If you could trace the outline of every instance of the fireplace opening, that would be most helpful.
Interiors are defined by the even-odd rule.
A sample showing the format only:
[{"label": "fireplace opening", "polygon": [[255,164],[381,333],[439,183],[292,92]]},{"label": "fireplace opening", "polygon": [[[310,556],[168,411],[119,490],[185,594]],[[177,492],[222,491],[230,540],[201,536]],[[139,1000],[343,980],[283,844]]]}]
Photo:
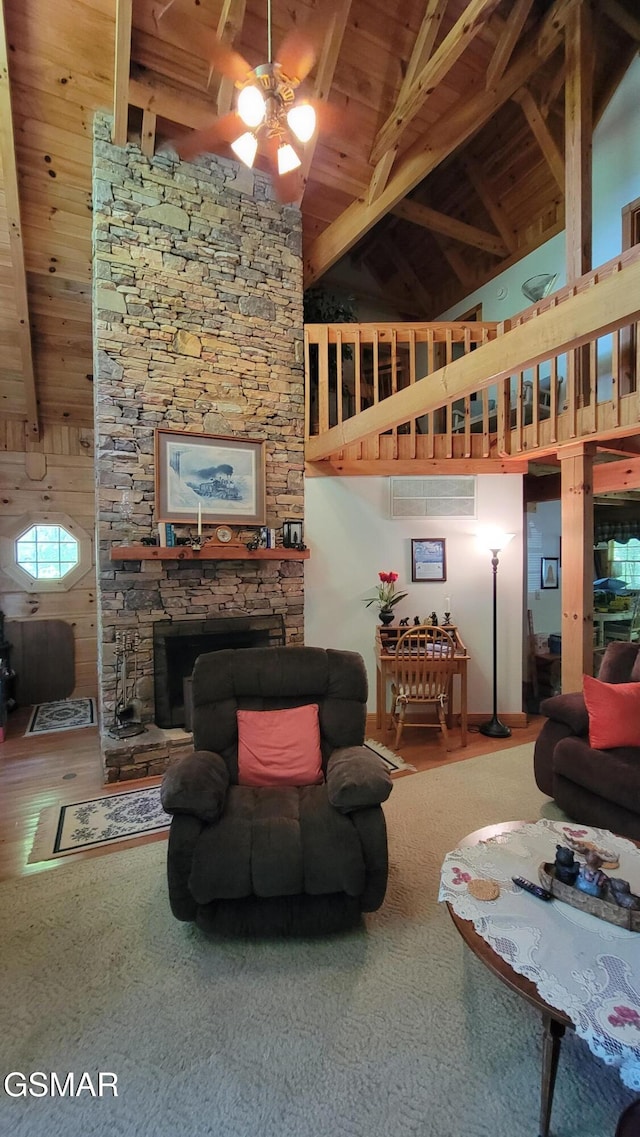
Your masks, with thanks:
[{"label": "fireplace opening", "polygon": [[223,617],[204,620],[162,621],[155,623],[153,632],[155,716],[156,725],[165,728],[190,725],[188,701],[189,682],[197,656],[205,653],[230,648],[234,649],[261,646],[276,646],[285,644],[284,618],[280,614],[269,616]]}]

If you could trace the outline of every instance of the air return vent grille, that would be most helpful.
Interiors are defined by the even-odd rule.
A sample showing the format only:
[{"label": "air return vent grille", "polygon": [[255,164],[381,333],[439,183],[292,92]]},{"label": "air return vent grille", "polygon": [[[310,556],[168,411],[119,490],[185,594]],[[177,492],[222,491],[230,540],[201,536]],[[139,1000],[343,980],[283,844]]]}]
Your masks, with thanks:
[{"label": "air return vent grille", "polygon": [[432,477],[390,477],[390,516],[395,519],[434,518],[476,518],[476,478],[472,476],[436,476]]}]

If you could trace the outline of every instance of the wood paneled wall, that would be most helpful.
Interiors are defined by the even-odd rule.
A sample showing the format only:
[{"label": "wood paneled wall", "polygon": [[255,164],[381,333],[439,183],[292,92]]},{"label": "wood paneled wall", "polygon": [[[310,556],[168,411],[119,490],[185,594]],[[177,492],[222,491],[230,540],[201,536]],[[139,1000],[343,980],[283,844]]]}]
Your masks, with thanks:
[{"label": "wood paneled wall", "polygon": [[[27,513],[65,512],[93,536],[95,525],[95,504],[92,430],[68,425],[44,423],[41,440],[25,439],[25,425],[18,421],[0,420],[0,499],[2,506],[2,527]],[[8,621],[23,620],[62,619],[73,627],[75,642],[75,696],[95,695],[97,688],[96,590],[95,567],[67,592],[26,592],[0,570],[0,606]]]}]

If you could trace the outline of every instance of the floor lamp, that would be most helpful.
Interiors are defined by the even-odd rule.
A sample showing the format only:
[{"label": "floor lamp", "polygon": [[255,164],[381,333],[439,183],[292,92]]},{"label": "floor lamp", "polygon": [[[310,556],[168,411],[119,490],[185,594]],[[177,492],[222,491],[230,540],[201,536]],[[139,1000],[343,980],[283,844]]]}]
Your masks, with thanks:
[{"label": "floor lamp", "polygon": [[483,547],[488,547],[492,554],[493,588],[493,707],[492,718],[479,726],[479,731],[484,735],[495,738],[506,738],[511,736],[511,729],[498,719],[497,708],[497,574],[499,561],[498,554],[502,551],[512,538],[514,534],[492,532],[482,538]]}]

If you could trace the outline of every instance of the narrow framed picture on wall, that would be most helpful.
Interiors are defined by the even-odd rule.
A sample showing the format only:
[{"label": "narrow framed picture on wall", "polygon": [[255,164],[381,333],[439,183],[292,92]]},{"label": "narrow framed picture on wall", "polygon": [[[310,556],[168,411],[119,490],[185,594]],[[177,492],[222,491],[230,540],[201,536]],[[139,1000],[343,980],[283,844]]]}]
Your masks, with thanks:
[{"label": "narrow framed picture on wall", "polygon": [[412,582],[446,581],[446,564],[445,539],[411,539],[412,553]]},{"label": "narrow framed picture on wall", "polygon": [[559,587],[558,578],[559,558],[553,557],[543,557],[541,560],[541,589],[556,589]]},{"label": "narrow framed picture on wall", "polygon": [[223,522],[252,526],[264,525],[266,521],[265,496],[265,443],[257,440],[157,429],[155,435],[155,500],[156,522],[213,524]]}]

